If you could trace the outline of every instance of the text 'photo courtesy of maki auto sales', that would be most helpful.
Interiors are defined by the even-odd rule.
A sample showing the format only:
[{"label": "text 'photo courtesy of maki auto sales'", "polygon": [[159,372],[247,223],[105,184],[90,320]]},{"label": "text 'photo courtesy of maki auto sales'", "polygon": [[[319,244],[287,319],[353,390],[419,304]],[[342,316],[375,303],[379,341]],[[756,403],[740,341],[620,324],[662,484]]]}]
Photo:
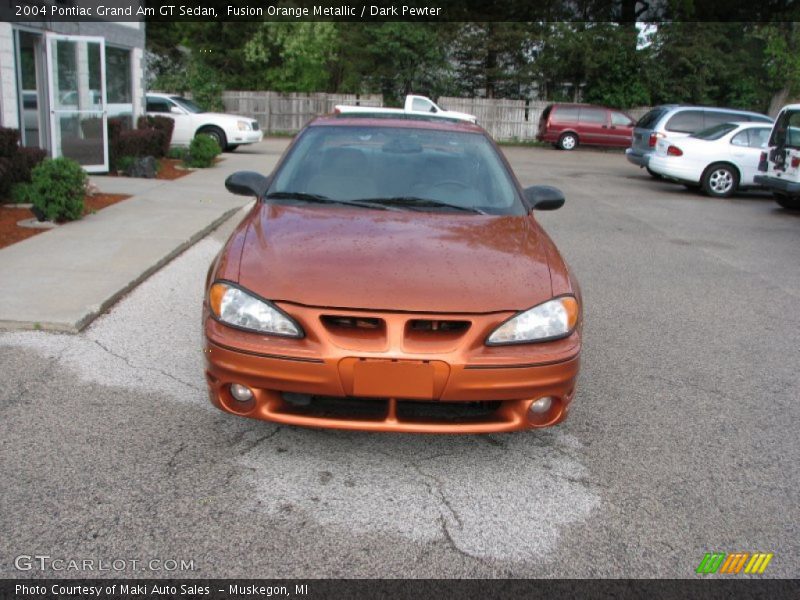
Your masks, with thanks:
[{"label": "text 'photo courtesy of maki auto sales'", "polygon": [[470,122],[434,117],[343,112],[313,120],[295,139],[269,177],[253,172],[236,172],[225,181],[229,192],[257,197],[256,204],[235,230],[209,269],[203,306],[206,376],[211,402],[222,410],[240,416],[302,426],[379,431],[446,433],[504,432],[551,426],[564,420],[575,397],[582,337],[582,306],[579,286],[553,243],[534,218],[535,210],[555,210],[565,203],[561,191],[547,186],[521,187],[501,151],[482,128]]}]

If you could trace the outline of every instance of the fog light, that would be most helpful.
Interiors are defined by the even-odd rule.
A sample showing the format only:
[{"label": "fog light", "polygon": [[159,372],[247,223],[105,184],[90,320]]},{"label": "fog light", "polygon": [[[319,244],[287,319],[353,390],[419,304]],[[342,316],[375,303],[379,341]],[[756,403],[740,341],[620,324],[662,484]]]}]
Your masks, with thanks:
[{"label": "fog light", "polygon": [[253,393],[251,389],[246,386],[239,384],[231,384],[230,389],[231,396],[236,400],[240,402],[246,402],[250,401],[253,397]]},{"label": "fog light", "polygon": [[553,397],[544,397],[539,399],[532,403],[529,409],[530,412],[537,415],[540,415],[549,411],[552,405],[553,401]]}]

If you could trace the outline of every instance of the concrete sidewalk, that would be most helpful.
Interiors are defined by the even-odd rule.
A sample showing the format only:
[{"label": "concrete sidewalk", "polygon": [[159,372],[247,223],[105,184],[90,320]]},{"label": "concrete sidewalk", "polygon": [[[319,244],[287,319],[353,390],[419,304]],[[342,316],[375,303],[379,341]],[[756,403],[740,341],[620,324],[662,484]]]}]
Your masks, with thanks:
[{"label": "concrete sidewalk", "polygon": [[222,155],[224,159],[213,168],[200,170],[173,181],[150,180],[96,176],[92,178],[102,192],[132,194],[132,198],[85,217],[0,250],[0,329],[42,329],[71,332],[78,332],[128,291],[218,226],[249,201],[246,197],[230,195],[224,188],[224,179],[234,171],[247,169],[269,174],[289,140],[275,139]]}]

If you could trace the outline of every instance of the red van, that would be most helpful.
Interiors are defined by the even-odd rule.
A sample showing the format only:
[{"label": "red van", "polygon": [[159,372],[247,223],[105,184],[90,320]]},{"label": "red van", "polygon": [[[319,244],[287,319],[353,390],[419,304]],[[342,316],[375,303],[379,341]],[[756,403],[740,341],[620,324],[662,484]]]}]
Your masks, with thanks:
[{"label": "red van", "polygon": [[537,136],[538,141],[549,142],[563,150],[572,150],[580,144],[621,147],[626,148],[630,146],[635,122],[631,117],[622,111],[599,106],[583,104],[551,104],[545,108],[540,118]]}]

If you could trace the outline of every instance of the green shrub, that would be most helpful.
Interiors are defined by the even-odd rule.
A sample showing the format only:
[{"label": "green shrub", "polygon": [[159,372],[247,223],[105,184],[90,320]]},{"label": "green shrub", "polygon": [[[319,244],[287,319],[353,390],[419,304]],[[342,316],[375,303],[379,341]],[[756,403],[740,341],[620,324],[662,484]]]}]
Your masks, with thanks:
[{"label": "green shrub", "polygon": [[134,163],[136,160],[136,158],[131,156],[122,156],[117,159],[116,163],[116,167],[118,171],[123,172],[127,171]]},{"label": "green shrub", "polygon": [[186,165],[190,167],[195,167],[204,168],[212,166],[215,157],[221,153],[221,149],[214,138],[203,134],[198,134],[192,141],[189,147],[188,157],[185,160]]},{"label": "green shrub", "polygon": [[181,159],[181,160],[186,158],[188,154],[188,149],[184,147],[174,146],[169,149],[166,156],[172,159]]},{"label": "green shrub", "polygon": [[86,178],[86,174],[77,162],[67,158],[61,157],[54,159],[47,159],[35,167],[32,172],[32,180],[29,186],[23,186],[19,193],[26,195],[35,206],[45,214],[48,220],[55,221],[67,221],[81,218],[84,208],[84,201]]},{"label": "green shrub", "polygon": [[20,147],[16,153],[11,158],[11,177],[13,183],[27,183],[31,181],[32,170],[47,157],[47,152],[41,148],[33,147]]}]

